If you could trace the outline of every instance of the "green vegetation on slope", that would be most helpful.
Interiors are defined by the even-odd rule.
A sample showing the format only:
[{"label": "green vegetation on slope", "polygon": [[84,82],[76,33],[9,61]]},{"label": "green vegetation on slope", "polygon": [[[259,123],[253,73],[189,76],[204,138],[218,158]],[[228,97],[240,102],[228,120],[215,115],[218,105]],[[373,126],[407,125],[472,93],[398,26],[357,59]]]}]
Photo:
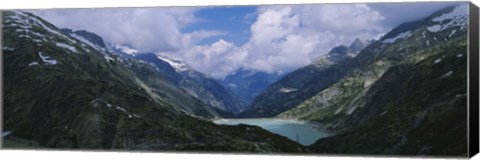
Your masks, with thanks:
[{"label": "green vegetation on slope", "polygon": [[[59,29],[45,21],[29,13],[7,11],[2,13],[4,79],[3,131],[14,131],[5,138],[4,148],[23,148],[27,146],[46,148],[77,149],[130,149],[153,150],[190,150],[256,152],[303,152],[307,151],[303,146],[286,138],[252,126],[220,126],[193,116],[180,103],[174,104],[171,96],[166,96],[162,93],[188,97],[178,92],[173,92],[174,88],[153,72],[152,67],[142,63],[123,63],[121,59],[112,54],[99,50],[70,36],[62,34]],[[192,103],[188,98],[184,104]],[[151,76],[141,75],[151,72]]]},{"label": "green vegetation on slope", "polygon": [[415,63],[406,63],[389,69],[368,92],[366,107],[360,108],[350,116],[346,118],[346,124],[349,129],[337,135],[317,141],[310,149],[323,153],[382,154],[403,154],[414,155],[418,154],[437,155],[467,155],[466,88],[466,37],[431,50],[432,56]]}]

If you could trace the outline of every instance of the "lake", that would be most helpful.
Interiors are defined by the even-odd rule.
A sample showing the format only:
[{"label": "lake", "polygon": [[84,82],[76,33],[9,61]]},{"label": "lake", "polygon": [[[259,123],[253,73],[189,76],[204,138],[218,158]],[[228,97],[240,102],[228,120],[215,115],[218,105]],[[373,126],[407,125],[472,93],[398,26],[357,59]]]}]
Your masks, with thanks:
[{"label": "lake", "polygon": [[321,138],[329,136],[329,134],[323,131],[314,128],[312,124],[307,123],[293,120],[289,120],[266,118],[259,119],[220,119],[212,121],[217,124],[234,125],[242,124],[253,125],[258,126],[269,131],[286,137],[301,144],[305,145],[309,145]]}]

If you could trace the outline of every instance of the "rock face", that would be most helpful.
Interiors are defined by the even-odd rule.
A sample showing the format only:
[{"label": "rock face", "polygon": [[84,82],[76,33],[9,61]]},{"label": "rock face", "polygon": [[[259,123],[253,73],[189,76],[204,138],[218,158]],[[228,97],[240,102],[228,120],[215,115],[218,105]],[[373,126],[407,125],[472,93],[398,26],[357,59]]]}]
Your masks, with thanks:
[{"label": "rock face", "polygon": [[[438,155],[466,155],[467,151],[466,104],[466,56],[467,52],[468,4],[464,4],[457,6],[448,7],[434,13],[426,18],[402,24],[392,30],[379,40],[368,45],[358,53],[355,57],[333,61],[327,56],[323,57],[311,64],[289,74],[266,89],[261,95],[257,97],[244,114],[247,117],[271,117],[299,119],[318,123],[320,127],[336,133],[336,135],[316,142],[310,149],[323,153],[382,154],[406,154],[413,155],[417,154]],[[346,46],[334,48],[336,55],[344,55]]]},{"label": "rock face", "polygon": [[134,59],[122,57],[103,48],[96,43],[63,32],[53,25],[30,13],[15,11],[2,11],[4,79],[3,131],[10,131],[3,138],[7,148],[24,147],[98,149],[176,150],[217,151],[258,152],[306,152],[306,148],[288,139],[269,132],[258,127],[242,125],[238,126],[217,125],[197,116],[214,117],[214,111],[208,110],[208,106],[171,83],[151,64]]}]

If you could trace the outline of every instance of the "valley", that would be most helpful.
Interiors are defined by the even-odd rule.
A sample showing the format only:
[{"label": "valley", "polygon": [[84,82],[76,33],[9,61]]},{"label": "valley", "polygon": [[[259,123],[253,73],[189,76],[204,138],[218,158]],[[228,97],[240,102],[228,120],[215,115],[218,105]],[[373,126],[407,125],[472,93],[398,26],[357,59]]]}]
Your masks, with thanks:
[{"label": "valley", "polygon": [[231,152],[235,153],[348,154],[442,155],[462,156],[467,153],[466,99],[467,89],[468,5],[461,4],[441,9],[426,17],[398,25],[380,38],[366,41],[356,38],[349,44],[335,46],[306,65],[287,73],[278,74],[241,68],[222,78],[214,78],[177,59],[149,52],[140,52],[137,48],[108,42],[97,34],[84,30],[62,29],[31,13],[20,11],[2,11],[4,82],[4,99],[2,135],[4,148],[23,149],[27,148],[109,150]]}]

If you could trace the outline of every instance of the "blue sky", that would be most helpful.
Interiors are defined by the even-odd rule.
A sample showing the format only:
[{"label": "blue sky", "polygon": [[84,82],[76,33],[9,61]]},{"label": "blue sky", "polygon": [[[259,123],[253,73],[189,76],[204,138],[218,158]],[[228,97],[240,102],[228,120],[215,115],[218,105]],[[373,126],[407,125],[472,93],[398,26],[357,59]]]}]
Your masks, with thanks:
[{"label": "blue sky", "polygon": [[247,42],[250,35],[249,26],[255,21],[254,16],[256,12],[257,6],[238,6],[236,7],[216,7],[206,8],[198,11],[194,14],[201,20],[199,22],[184,29],[181,31],[186,33],[201,29],[210,30],[222,30],[228,33],[225,35],[221,35],[208,38],[198,42],[202,45],[214,43],[216,41],[220,38],[234,43],[237,45],[242,45]]},{"label": "blue sky", "polygon": [[181,60],[196,69],[213,77],[220,79],[242,68],[258,71],[273,73],[286,73],[310,63],[327,52],[332,48],[339,45],[349,45],[356,37],[363,40],[376,39],[402,23],[426,17],[435,11],[444,7],[466,2],[447,3],[443,2],[407,2],[405,3],[332,4],[288,5],[237,6],[195,7],[122,8],[30,10],[34,13],[61,28],[70,28],[76,30],[86,30],[101,35],[106,41],[116,44],[127,44],[134,47],[142,52],[151,52]]}]

